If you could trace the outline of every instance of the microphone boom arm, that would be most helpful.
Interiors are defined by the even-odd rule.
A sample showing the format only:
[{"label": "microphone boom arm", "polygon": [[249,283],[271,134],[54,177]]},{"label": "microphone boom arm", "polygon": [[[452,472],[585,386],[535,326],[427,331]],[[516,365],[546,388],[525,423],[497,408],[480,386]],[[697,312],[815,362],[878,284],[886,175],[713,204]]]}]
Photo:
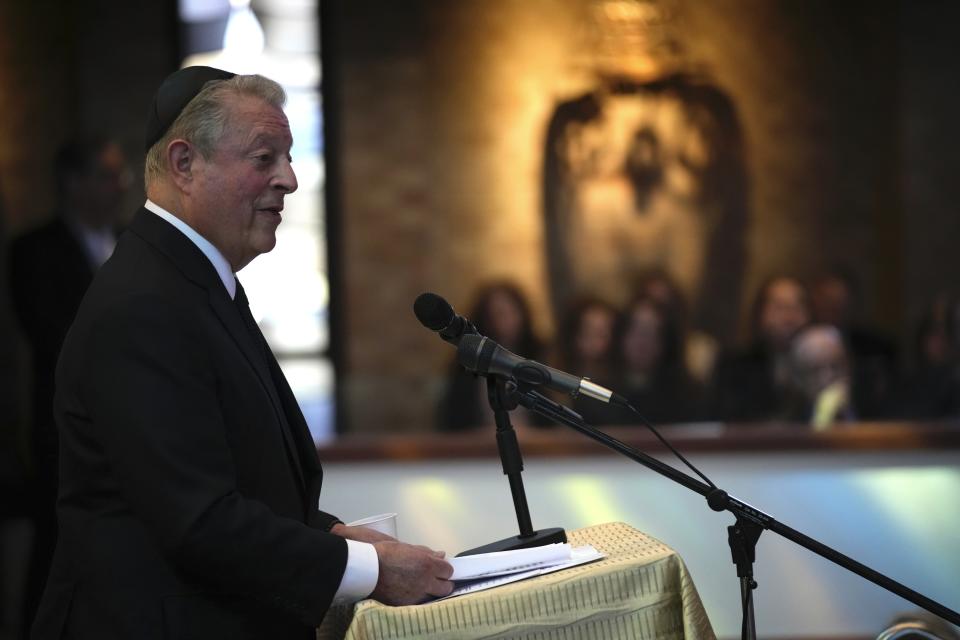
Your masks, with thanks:
[{"label": "microphone boom arm", "polygon": [[[762,530],[770,530],[857,575],[956,625],[960,625],[960,614],[912,589],[804,534],[778,521],[769,515],[715,487],[706,484],[656,459],[585,423],[579,414],[533,390],[521,389],[518,393],[518,400],[521,405],[538,414],[561,423],[695,492],[705,497],[711,509],[715,511],[728,511],[736,517],[738,523],[729,527],[731,550],[738,568],[738,575],[746,571],[751,575],[741,576],[741,580],[748,579],[752,582],[752,571],[740,565],[753,562],[754,546]],[[741,529],[740,534],[733,532],[737,527]]]}]

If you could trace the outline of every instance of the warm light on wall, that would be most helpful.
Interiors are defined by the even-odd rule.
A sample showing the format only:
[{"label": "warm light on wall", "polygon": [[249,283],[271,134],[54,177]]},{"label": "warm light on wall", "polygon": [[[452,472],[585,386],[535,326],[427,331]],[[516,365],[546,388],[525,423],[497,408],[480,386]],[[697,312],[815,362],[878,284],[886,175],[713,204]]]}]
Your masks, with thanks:
[{"label": "warm light on wall", "polygon": [[605,73],[621,77],[626,76],[639,81],[648,80],[683,66],[682,52],[672,32],[674,17],[663,4],[654,0],[600,0],[592,5],[585,37],[588,43],[585,48],[590,58],[589,63]]}]

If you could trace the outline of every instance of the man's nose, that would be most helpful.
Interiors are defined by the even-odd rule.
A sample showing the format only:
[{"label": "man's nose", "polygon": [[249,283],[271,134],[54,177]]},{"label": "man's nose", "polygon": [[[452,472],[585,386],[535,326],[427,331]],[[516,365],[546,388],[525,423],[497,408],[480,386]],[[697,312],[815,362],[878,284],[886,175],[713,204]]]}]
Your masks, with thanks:
[{"label": "man's nose", "polygon": [[276,188],[282,190],[286,193],[291,193],[297,190],[298,186],[298,182],[294,171],[292,165],[289,161],[285,160],[281,163],[279,171],[275,179],[274,186]]}]

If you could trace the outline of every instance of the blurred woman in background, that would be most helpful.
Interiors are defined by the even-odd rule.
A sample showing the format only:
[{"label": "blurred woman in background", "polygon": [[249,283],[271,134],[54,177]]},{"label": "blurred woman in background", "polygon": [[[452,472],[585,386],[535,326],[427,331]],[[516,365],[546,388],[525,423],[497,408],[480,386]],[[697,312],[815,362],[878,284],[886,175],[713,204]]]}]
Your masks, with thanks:
[{"label": "blurred woman in background", "polygon": [[779,276],[767,280],[759,289],[752,306],[749,342],[745,349],[722,356],[715,371],[715,418],[728,421],[741,421],[770,420],[783,416],[789,402],[790,371],[789,360],[791,341],[798,332],[810,322],[811,315],[808,294],[803,284],[795,277]]},{"label": "blurred woman in background", "polygon": [[[613,387],[628,399],[644,418],[655,424],[694,421],[703,418],[702,390],[689,375],[684,362],[684,347],[679,323],[669,310],[656,302],[652,297],[641,295],[630,304],[623,314],[618,334],[617,375]],[[637,423],[638,419],[630,413],[622,412],[621,423]]]},{"label": "blurred woman in background", "polygon": [[636,288],[637,295],[650,297],[664,308],[676,319],[683,348],[683,359],[688,372],[698,382],[705,385],[711,379],[719,350],[718,340],[707,333],[690,326],[687,299],[673,277],[667,272],[661,269],[654,269],[644,273],[638,278]]},{"label": "blurred woman in background", "polygon": [[587,377],[601,385],[610,382],[612,373],[614,336],[618,314],[613,306],[598,298],[584,298],[574,304],[568,312],[562,326],[558,340],[558,349],[560,356],[559,367],[575,375]]},{"label": "blurred woman in background", "polygon": [[[609,389],[615,386],[613,375],[615,333],[618,315],[617,310],[610,304],[598,298],[583,298],[572,305],[563,321],[557,343],[559,358],[556,367],[575,375],[585,377]],[[615,407],[590,398],[576,397],[572,404],[574,410],[582,416],[588,424],[600,425],[616,422],[620,413]]]},{"label": "blurred woman in background", "polygon": [[[534,332],[529,304],[519,287],[512,282],[498,281],[483,286],[478,292],[469,317],[481,334],[490,338],[506,349],[528,359],[539,360],[543,354],[543,347]],[[454,362],[439,410],[439,426],[442,431],[460,431],[494,424],[494,420],[486,395],[486,380],[470,373]],[[536,422],[524,409],[518,409],[510,413],[515,426]]]}]

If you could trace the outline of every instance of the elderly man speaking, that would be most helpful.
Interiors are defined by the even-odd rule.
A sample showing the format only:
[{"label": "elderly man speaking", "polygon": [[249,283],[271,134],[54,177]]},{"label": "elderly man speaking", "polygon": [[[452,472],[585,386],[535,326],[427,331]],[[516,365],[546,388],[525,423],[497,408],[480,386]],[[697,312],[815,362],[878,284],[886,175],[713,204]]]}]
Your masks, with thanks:
[{"label": "elderly man speaking", "polygon": [[261,75],[242,76],[207,67],[190,67],[174,73],[161,84],[148,114],[145,177],[148,200],[90,287],[65,342],[58,366],[55,409],[60,435],[59,540],[47,587],[32,633],[35,639],[309,639],[332,604],[372,597],[398,605],[449,593],[451,568],[440,552],[404,544],[379,533],[347,526],[317,508],[323,474],[305,422],[281,370],[251,316],[242,286],[234,275],[258,255],[273,249],[285,196],[298,188],[290,162],[291,134],[283,112],[284,90]]}]

